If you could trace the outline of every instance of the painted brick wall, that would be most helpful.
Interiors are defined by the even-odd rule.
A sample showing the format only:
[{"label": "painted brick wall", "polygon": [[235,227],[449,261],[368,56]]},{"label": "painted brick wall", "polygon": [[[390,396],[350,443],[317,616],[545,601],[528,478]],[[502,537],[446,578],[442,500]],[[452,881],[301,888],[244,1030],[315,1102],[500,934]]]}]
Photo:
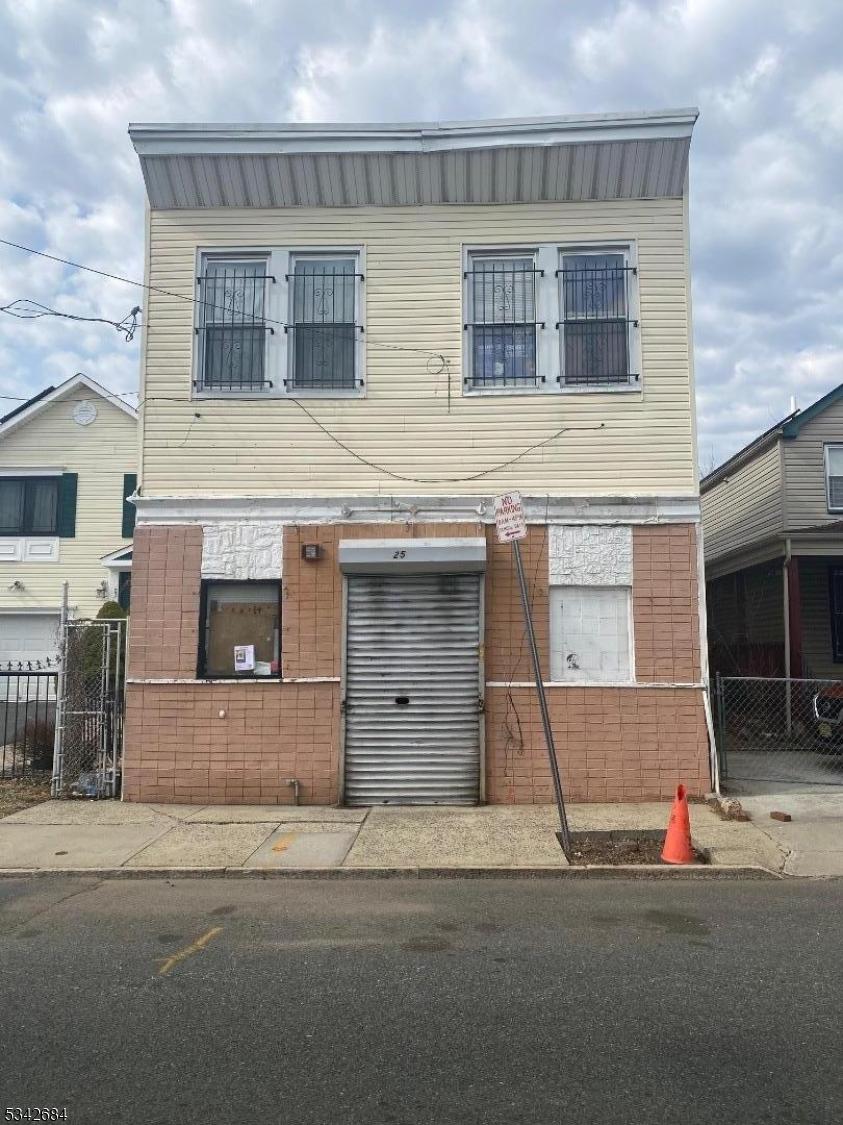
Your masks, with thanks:
[{"label": "painted brick wall", "polygon": [[195,677],[197,667],[202,534],[202,527],[186,526],[158,527],[142,526],[136,529],[133,544],[131,615],[129,634],[128,676],[162,677]]},{"label": "painted brick wall", "polygon": [[124,795],[127,800],[197,804],[293,804],[293,789],[285,783],[292,777],[301,782],[300,800],[307,804],[333,804],[337,802],[338,752],[338,684],[219,683],[215,684],[129,685],[126,709],[126,748],[124,772]]},{"label": "painted brick wall", "polygon": [[[286,779],[298,778],[305,803],[336,803],[340,740],[339,683],[128,684],[124,791],[127,799],[200,803],[287,803],[293,799]],[[668,798],[681,779],[693,795],[708,791],[708,751],[701,692],[677,688],[613,688],[572,686],[549,688],[550,706],[568,796],[575,800],[606,801]],[[482,533],[479,523],[292,526],[285,528],[282,615],[282,669],[286,678],[339,678],[341,659],[341,578],[336,557],[340,538],[464,536]],[[192,679],[196,673],[202,540],[201,527],[139,527],[135,541],[129,677]],[[669,683],[697,682],[700,672],[697,615],[696,545],[692,526],[642,526],[633,531],[633,599],[637,679]],[[491,802],[542,803],[553,799],[535,691],[526,687],[486,688],[487,799]],[[498,544],[489,531],[486,585],[485,672],[489,682],[532,679],[511,547]],[[531,528],[522,548],[543,668],[548,676],[548,547],[544,528]],[[302,544],[319,542],[325,555],[315,564],[301,560]]]},{"label": "painted brick wall", "polygon": [[[702,795],[710,790],[706,728],[701,693],[695,689],[569,687],[548,689],[548,702],[566,798],[575,801],[606,802],[670,799],[680,780],[692,795]],[[490,803],[547,803],[554,799],[538,704],[533,688],[488,688],[486,697],[487,799]]]},{"label": "painted brick wall", "polygon": [[636,526],[633,535],[633,604],[636,679],[647,681],[698,682],[701,675],[696,530],[693,525]]}]

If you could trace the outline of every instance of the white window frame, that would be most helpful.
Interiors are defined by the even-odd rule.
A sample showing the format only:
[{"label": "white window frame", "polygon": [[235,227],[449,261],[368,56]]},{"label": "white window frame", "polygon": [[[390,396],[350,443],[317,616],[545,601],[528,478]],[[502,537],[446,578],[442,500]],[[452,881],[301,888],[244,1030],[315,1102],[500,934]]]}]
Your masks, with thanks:
[{"label": "white window frame", "polygon": [[[640,336],[640,303],[637,246],[634,242],[597,243],[589,241],[583,244],[559,245],[556,269],[557,293],[559,314],[557,318],[559,382],[561,392],[567,394],[598,393],[634,393],[641,390],[643,381]],[[585,385],[579,384],[565,385],[565,345],[563,320],[565,314],[562,272],[565,256],[600,256],[611,253],[623,254],[624,267],[634,270],[629,279],[627,318],[627,343],[628,363],[632,374],[637,374],[638,378],[625,384],[599,383]]]},{"label": "white window frame", "polygon": [[[586,583],[550,584],[548,591],[549,639],[549,646],[551,665],[551,682],[573,686],[599,686],[628,685],[637,683],[635,661],[634,611],[633,587],[627,583],[596,583],[592,585]],[[583,589],[606,590],[625,590],[627,597],[628,672],[627,679],[607,680],[587,678],[577,679],[565,676],[563,668],[560,676],[555,675],[560,669],[554,666],[556,658],[557,646],[554,640],[555,635],[554,630],[558,612],[554,592],[564,598],[566,591]]]},{"label": "white window frame", "polygon": [[[554,342],[552,329],[555,316],[555,308],[549,298],[549,287],[544,283],[555,268],[552,247],[548,245],[526,245],[522,243],[510,245],[464,245],[462,254],[463,302],[462,354],[463,393],[467,396],[501,396],[545,394],[556,390],[553,351]],[[536,380],[534,384],[519,386],[478,386],[474,384],[472,333],[468,326],[475,321],[473,305],[471,272],[475,261],[486,258],[521,258],[532,257],[536,271],[534,284],[536,329]]]},{"label": "white window frame", "polygon": [[[644,381],[640,332],[640,306],[638,252],[636,239],[607,241],[591,240],[579,242],[499,243],[463,244],[461,253],[462,285],[462,392],[465,397],[522,395],[641,394]],[[629,365],[639,379],[626,384],[565,385],[563,371],[563,308],[561,271],[564,254],[581,254],[622,253],[625,264],[637,271],[630,277],[628,317],[630,321],[628,347]],[[485,387],[473,385],[473,354],[470,331],[466,326],[473,322],[472,295],[470,273],[473,261],[483,257],[522,257],[533,256],[536,269],[544,272],[536,274],[535,311],[537,326],[536,365],[537,384],[517,387]]]},{"label": "white window frame", "polygon": [[831,497],[830,480],[831,477],[829,456],[830,452],[838,450],[843,452],[843,443],[835,443],[825,443],[823,449],[827,510],[831,513],[838,513],[843,512],[843,505],[836,507],[832,505]]},{"label": "white window frame", "polygon": [[[195,289],[194,342],[191,372],[191,399],[260,400],[272,398],[357,398],[366,396],[366,302],[363,288],[366,272],[365,245],[298,245],[286,247],[256,246],[202,246],[197,248],[195,260]],[[290,323],[292,294],[289,278],[295,257],[354,257],[358,260],[355,272],[363,276],[355,278],[355,322],[360,326],[355,351],[355,378],[357,385],[354,389],[293,389],[290,385],[290,345],[285,326]],[[265,333],[264,373],[273,386],[258,390],[206,388],[201,386],[203,357],[201,307],[201,286],[197,279],[203,276],[205,265],[209,260],[238,262],[259,260],[266,262],[266,273],[276,280],[267,282],[264,303],[265,324],[274,331]]]}]

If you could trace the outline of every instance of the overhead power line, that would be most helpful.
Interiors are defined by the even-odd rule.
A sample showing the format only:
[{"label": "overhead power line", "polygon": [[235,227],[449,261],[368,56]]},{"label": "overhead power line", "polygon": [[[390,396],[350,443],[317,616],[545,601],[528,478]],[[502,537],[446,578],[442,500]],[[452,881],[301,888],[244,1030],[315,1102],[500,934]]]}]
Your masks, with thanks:
[{"label": "overhead power line", "polygon": [[137,329],[141,312],[140,306],[136,306],[119,322],[107,318],[62,312],[28,298],[14,300],[6,305],[0,306],[0,312],[24,320],[39,319],[45,317],[52,317],[79,322],[100,323],[112,326],[125,337],[126,342],[132,342]]}]

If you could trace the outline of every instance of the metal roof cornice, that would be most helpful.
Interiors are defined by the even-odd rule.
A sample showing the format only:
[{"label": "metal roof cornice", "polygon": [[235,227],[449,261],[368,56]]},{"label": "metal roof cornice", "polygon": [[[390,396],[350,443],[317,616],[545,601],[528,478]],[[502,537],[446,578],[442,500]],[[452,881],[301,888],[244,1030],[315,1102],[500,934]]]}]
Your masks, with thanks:
[{"label": "metal roof cornice", "polygon": [[129,135],[139,156],[178,154],[237,155],[312,153],[436,152],[458,149],[530,145],[553,145],[592,142],[689,138],[698,115],[696,107],[640,112],[553,116],[473,121],[402,123],[351,123],[227,124],[141,123],[129,125]]}]

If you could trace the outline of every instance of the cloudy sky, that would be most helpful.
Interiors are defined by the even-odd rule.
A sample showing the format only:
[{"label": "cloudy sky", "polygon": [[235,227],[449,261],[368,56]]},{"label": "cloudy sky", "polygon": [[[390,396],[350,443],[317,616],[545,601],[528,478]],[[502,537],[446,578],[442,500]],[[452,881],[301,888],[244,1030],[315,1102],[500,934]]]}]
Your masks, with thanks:
[{"label": "cloudy sky", "polygon": [[[803,407],[843,379],[843,7],[840,0],[393,0],[117,0],[0,0],[0,237],[132,278],[142,277],[143,194],[139,170],[125,132],[128,121],[345,121],[519,116],[698,105],[702,113],[692,145],[692,243],[701,466],[706,470],[786,412],[793,393]],[[110,326],[0,317],[0,390],[2,407],[81,370],[121,393],[137,389],[137,343],[127,345]],[[0,246],[0,304],[28,297],[68,312],[119,319],[143,298],[137,290]]]}]

